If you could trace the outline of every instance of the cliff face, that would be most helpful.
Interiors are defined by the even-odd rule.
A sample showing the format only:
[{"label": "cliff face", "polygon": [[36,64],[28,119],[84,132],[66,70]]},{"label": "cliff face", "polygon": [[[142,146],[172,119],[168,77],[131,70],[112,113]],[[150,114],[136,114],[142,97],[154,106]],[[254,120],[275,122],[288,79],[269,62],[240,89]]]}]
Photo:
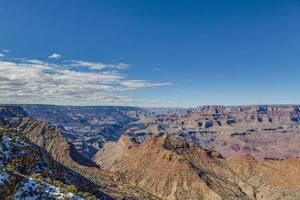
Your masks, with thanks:
[{"label": "cliff face", "polygon": [[124,129],[125,134],[135,139],[140,142],[144,142],[152,135],[161,135],[170,134],[176,137],[195,144],[207,149],[214,148],[220,152],[225,158],[232,158],[241,156],[247,154],[251,154],[256,158],[261,160],[266,159],[295,159],[299,158],[300,152],[299,146],[300,140],[300,126],[299,117],[300,115],[299,106],[287,105],[272,106],[237,106],[233,107],[215,106],[206,106],[169,114],[158,115],[154,117],[141,120],[131,124]]},{"label": "cliff face", "polygon": [[[266,199],[295,199],[300,198],[300,173],[298,160],[290,161],[260,161],[256,160],[250,155],[235,159],[225,160],[218,152],[211,150],[205,150],[200,148],[196,145],[182,141],[170,136],[160,137],[152,137],[146,142],[142,144],[135,143],[125,136],[115,145],[120,145],[122,150],[121,157],[112,164],[108,169],[121,173],[124,177],[124,181],[137,186],[163,199]],[[107,154],[111,149],[107,148]]]}]

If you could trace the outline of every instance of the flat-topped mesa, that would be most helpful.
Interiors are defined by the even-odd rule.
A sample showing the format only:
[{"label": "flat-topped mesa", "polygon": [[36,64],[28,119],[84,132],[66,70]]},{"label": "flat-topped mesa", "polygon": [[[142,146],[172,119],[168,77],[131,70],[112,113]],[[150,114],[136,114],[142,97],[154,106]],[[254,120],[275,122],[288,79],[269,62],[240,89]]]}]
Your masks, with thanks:
[{"label": "flat-topped mesa", "polygon": [[[234,118],[242,120],[257,120],[260,122],[266,121],[267,123],[271,117],[275,121],[290,121],[294,117],[299,117],[299,105],[254,105],[252,106],[204,106],[193,109],[192,108],[188,116],[206,117],[210,117],[210,119],[215,119]],[[267,120],[258,119],[260,118],[264,118]],[[182,114],[186,116],[186,113]]]},{"label": "flat-topped mesa", "polygon": [[[262,124],[287,123],[300,122],[300,115],[299,106],[295,105],[259,105],[257,106],[205,106],[192,109],[183,110],[177,113],[158,115],[155,119],[155,123],[166,124],[172,124],[183,125],[187,124],[193,126],[197,126],[205,129],[213,127],[218,127],[226,125],[231,125],[235,123],[253,123]],[[210,123],[208,126],[204,125]]]},{"label": "flat-topped mesa", "polygon": [[271,158],[278,159],[282,159],[299,158],[300,150],[298,146],[300,139],[298,132],[300,125],[300,113],[298,105],[258,105],[256,106],[205,106],[192,109],[188,109],[182,110],[176,113],[158,115],[147,120],[141,120],[134,124],[127,126],[124,133],[142,143],[153,135],[160,135],[170,134],[173,136],[198,145],[206,149],[213,148],[217,150],[226,158],[238,157],[249,153],[259,159]]}]

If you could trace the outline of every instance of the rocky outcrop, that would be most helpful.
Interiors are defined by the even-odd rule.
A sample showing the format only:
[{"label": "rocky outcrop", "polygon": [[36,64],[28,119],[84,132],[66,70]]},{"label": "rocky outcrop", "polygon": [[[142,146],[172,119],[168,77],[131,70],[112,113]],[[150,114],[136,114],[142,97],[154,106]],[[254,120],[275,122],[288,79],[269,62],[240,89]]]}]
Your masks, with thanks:
[{"label": "rocky outcrop", "polygon": [[[237,186],[234,182],[228,183],[224,177],[215,175],[214,170],[217,170],[219,157],[214,157],[213,153],[209,153],[191,144],[169,137],[159,138],[161,137],[155,137],[148,140],[145,144],[137,145],[128,141],[121,141],[122,144],[128,145],[125,153],[122,159],[112,166],[111,170],[120,172],[124,175],[125,180],[146,190],[158,196],[163,199],[220,199],[224,198],[229,199],[248,199],[246,195],[239,191]],[[122,140],[129,140],[124,137]]]},{"label": "rocky outcrop", "polygon": [[[295,199],[300,198],[300,178],[299,161],[260,161],[256,160],[251,156],[244,156],[237,159],[224,159],[218,152],[211,150],[204,150],[193,144],[185,142],[170,136],[161,137],[157,136],[152,137],[143,144],[139,144],[124,135],[119,142],[121,156],[108,168],[112,171],[118,172],[122,174],[124,178],[124,182],[128,182],[145,190],[157,196],[162,199],[210,199],[214,200],[219,199],[250,199],[254,200],[281,199]],[[105,151],[111,151],[108,147]]]}]

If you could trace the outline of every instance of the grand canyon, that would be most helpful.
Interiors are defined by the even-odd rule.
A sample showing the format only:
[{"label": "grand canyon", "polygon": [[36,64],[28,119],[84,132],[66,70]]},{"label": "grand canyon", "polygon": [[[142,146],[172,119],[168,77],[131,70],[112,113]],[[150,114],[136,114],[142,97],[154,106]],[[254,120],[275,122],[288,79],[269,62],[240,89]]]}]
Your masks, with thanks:
[{"label": "grand canyon", "polygon": [[28,198],[43,199],[181,199],[247,199],[251,200],[284,199],[300,199],[300,106],[294,105],[221,106],[204,106],[186,109],[135,107],[107,106],[74,106],[30,105],[0,105],[1,140],[0,147],[0,185],[0,199],[24,199]]},{"label": "grand canyon", "polygon": [[300,28],[300,0],[92,0],[0,0],[0,200],[300,200],[300,92]]}]

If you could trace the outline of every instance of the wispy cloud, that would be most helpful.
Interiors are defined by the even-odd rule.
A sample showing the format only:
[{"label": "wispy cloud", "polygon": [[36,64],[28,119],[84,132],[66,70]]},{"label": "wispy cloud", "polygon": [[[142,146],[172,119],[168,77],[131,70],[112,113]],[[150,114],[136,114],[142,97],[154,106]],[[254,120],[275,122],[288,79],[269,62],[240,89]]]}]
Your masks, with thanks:
[{"label": "wispy cloud", "polygon": [[[155,88],[172,85],[167,82],[155,82],[147,80],[133,80],[128,78],[124,71],[121,74],[119,70],[125,70],[130,66],[124,63],[110,64],[104,64],[100,62],[93,62],[73,60],[71,61],[62,61],[58,64],[35,59],[23,59],[0,60],[0,103],[40,103],[63,104],[85,105],[108,104],[139,104],[143,105],[154,104],[149,100],[138,99],[127,96],[120,95],[121,92],[138,89]],[[84,70],[80,70],[76,67],[84,67]]]},{"label": "wispy cloud", "polygon": [[121,81],[120,84],[127,87],[128,88],[134,89],[141,88],[154,88],[159,87],[172,85],[173,84],[168,82],[166,83],[155,83],[143,80],[124,80],[126,81]]},{"label": "wispy cloud", "polygon": [[160,68],[154,67],[156,68],[153,68],[154,71],[160,71]]},{"label": "wispy cloud", "polygon": [[1,53],[0,52],[0,57],[4,57],[5,55]]},{"label": "wispy cloud", "polygon": [[121,63],[110,64],[106,64],[99,62],[90,62],[79,60],[73,60],[69,61],[71,66],[76,67],[86,67],[92,69],[101,70],[106,68],[115,69],[126,69],[130,66],[129,64]]},{"label": "wispy cloud", "polygon": [[49,56],[47,57],[50,59],[58,59],[62,57],[63,56],[57,53],[54,53]]}]

